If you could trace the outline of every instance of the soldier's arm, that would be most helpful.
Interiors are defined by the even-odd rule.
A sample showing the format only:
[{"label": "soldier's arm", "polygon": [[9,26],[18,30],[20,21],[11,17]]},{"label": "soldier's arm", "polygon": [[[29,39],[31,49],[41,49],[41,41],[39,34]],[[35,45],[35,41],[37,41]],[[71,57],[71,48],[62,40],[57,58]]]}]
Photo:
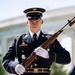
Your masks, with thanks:
[{"label": "soldier's arm", "polygon": [[51,46],[50,45],[50,49],[49,53],[50,59],[49,60],[54,62],[62,64],[66,64],[70,63],[71,59],[70,57],[70,53],[64,48],[63,48],[59,42],[57,41],[59,40],[55,40]]},{"label": "soldier's arm", "polygon": [[3,58],[2,64],[7,72],[11,73],[15,73],[15,69],[14,71],[16,65],[19,63],[14,61],[16,56],[15,47],[15,45],[16,39],[15,39],[11,46],[10,46],[8,51],[4,57]]}]

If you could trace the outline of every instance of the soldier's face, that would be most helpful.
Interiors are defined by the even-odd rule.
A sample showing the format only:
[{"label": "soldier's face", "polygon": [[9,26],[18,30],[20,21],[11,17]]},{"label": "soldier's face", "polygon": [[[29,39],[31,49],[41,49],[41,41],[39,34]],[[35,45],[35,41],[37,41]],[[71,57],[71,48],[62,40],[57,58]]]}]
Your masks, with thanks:
[{"label": "soldier's face", "polygon": [[43,20],[41,19],[37,19],[39,20],[33,19],[35,20],[27,20],[27,23],[29,27],[32,32],[36,32],[40,30],[41,26],[41,25],[43,22]]}]

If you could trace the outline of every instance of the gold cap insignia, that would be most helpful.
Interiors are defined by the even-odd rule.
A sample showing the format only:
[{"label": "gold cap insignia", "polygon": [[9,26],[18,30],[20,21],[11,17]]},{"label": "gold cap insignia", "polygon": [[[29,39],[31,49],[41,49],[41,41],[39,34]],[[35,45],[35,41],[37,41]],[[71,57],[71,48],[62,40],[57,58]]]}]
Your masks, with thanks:
[{"label": "gold cap insignia", "polygon": [[38,9],[33,9],[33,11],[36,11]]}]

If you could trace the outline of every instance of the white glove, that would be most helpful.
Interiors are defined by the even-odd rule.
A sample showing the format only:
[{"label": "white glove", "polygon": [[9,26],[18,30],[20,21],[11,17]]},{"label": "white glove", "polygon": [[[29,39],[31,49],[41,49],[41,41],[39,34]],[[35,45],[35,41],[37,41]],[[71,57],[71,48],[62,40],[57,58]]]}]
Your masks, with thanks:
[{"label": "white glove", "polygon": [[16,64],[15,71],[16,73],[21,75],[22,74],[26,71],[24,67],[20,64],[18,64],[17,66]]},{"label": "white glove", "polygon": [[48,51],[41,47],[37,47],[34,51],[37,55],[42,57],[45,58],[49,58],[49,56]]}]

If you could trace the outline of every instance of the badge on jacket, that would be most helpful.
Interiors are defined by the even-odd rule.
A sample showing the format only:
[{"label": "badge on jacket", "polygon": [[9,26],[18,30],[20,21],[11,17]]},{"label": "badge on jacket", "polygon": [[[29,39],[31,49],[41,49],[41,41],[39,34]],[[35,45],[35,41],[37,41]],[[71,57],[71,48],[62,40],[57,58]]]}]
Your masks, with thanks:
[{"label": "badge on jacket", "polygon": [[21,46],[19,47],[27,46],[29,45],[24,42],[18,46]]}]

